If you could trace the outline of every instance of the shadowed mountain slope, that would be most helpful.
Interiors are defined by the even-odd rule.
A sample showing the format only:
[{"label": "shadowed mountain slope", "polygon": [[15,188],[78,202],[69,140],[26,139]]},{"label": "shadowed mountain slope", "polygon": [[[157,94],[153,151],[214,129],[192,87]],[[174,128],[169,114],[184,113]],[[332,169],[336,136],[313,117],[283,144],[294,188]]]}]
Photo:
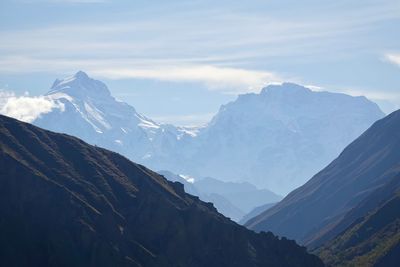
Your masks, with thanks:
[{"label": "shadowed mountain slope", "polygon": [[245,224],[251,219],[255,217],[276,205],[278,203],[274,202],[276,203],[269,203],[256,207],[255,208],[245,215],[244,214],[243,218],[238,222],[243,225]]},{"label": "shadowed mountain slope", "polygon": [[[354,208],[375,190],[382,187],[397,175],[400,171],[400,111],[397,111],[378,121],[343,151],[340,156],[305,184],[291,193],[275,206],[249,221],[246,226],[257,231],[272,231],[277,234],[295,239],[303,244],[312,245],[330,238],[326,234],[341,222],[347,213]],[[335,234],[339,233],[342,226]]]},{"label": "shadowed mountain slope", "polygon": [[271,233],[257,234],[238,225],[218,213],[213,206],[185,193],[182,184],[169,182],[161,176],[142,166],[131,162],[118,154],[87,144],[76,138],[43,130],[32,125],[20,122],[0,115],[0,265],[5,266],[274,266],[322,266],[321,260],[307,253],[305,249],[286,239],[279,239]]},{"label": "shadowed mountain slope", "polygon": [[395,196],[400,189],[400,175],[396,175],[396,176],[383,185],[379,187],[348,212],[339,220],[338,220],[333,224],[329,225],[318,235],[316,235],[312,241],[308,243],[308,246],[314,248],[323,245],[328,241],[334,238],[361,218],[367,216],[367,214],[373,212],[377,209],[384,203]]},{"label": "shadowed mountain slope", "polygon": [[[386,194],[393,189],[393,182],[388,183],[385,187],[379,189],[366,199],[363,203],[353,210],[349,212],[349,215],[355,216],[364,212],[365,215],[354,220],[352,224],[344,231],[316,251],[324,260],[330,266],[383,266],[387,267],[392,266],[398,266],[400,259],[400,193],[398,186],[400,182],[400,176],[395,177],[397,185],[397,191],[389,197]],[[387,200],[381,201],[386,196]]]}]

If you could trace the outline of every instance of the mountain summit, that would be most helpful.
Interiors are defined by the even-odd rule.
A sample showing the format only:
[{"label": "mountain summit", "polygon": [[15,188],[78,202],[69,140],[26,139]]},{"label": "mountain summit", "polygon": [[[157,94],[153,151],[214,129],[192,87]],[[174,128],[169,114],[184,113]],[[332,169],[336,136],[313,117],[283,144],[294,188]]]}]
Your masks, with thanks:
[{"label": "mountain summit", "polygon": [[285,82],[281,84],[273,84],[266,87],[261,90],[261,95],[275,93],[287,94],[298,93],[312,93],[313,91],[308,88],[298,84],[287,82]]},{"label": "mountain summit", "polygon": [[315,92],[300,85],[289,83],[285,83],[281,85],[269,85],[258,94],[253,93],[241,95],[234,101],[223,106],[206,128],[201,131],[197,137],[202,147],[194,157],[204,169],[196,170],[200,176],[213,175],[221,179],[228,179],[245,180],[258,186],[283,194],[302,184],[310,177],[339,155],[340,151],[377,120],[385,116],[378,106],[364,97],[354,97],[344,94],[325,92]]},{"label": "mountain summit", "polygon": [[[90,78],[86,73],[79,71],[74,75],[61,80],[57,79],[54,83],[52,87],[46,95],[50,98],[63,104],[63,110],[55,110],[42,116],[33,122],[35,125],[58,132],[67,133],[81,138],[92,144],[95,144],[118,152],[125,155],[134,160],[141,162],[155,154],[160,153],[171,139],[175,139],[179,136],[189,135],[188,132],[180,128],[167,125],[161,125],[140,114],[131,106],[123,102],[116,100],[110,93],[107,87],[103,82]],[[160,145],[153,145],[157,143]]]},{"label": "mountain summit", "polygon": [[79,71],[74,75],[61,80],[57,79],[54,83],[47,95],[51,95],[57,93],[65,93],[69,95],[74,96],[81,98],[85,98],[91,96],[95,98],[104,97],[111,97],[110,93],[106,85],[100,81],[90,78],[84,71]]},{"label": "mountain summit", "polygon": [[354,97],[343,94],[324,92],[315,92],[303,86],[291,83],[267,86],[258,94],[253,93],[241,95],[234,101],[222,106],[219,111],[205,127],[195,129],[157,123],[137,112],[132,106],[114,99],[110,94],[105,84],[89,77],[84,72],[79,72],[73,76],[62,80],[57,80],[47,95],[64,104],[65,110],[58,109],[43,115],[33,123],[38,126],[55,131],[75,135],[90,143],[116,151],[155,170],[168,170],[178,174],[185,174],[195,177],[214,177],[226,181],[247,181],[261,188],[266,188],[283,195],[303,183],[310,177],[339,155],[340,151],[377,120],[385,116],[376,104],[363,97]]}]

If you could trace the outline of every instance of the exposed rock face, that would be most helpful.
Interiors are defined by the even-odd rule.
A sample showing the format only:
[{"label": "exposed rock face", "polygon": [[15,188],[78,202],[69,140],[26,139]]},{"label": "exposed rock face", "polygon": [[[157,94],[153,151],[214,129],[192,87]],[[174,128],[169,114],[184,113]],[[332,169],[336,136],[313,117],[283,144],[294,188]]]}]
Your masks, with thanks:
[{"label": "exposed rock face", "polygon": [[286,239],[279,239],[271,233],[257,234],[238,225],[218,213],[213,206],[185,193],[182,184],[169,182],[161,176],[142,166],[134,163],[116,153],[97,147],[89,145],[78,139],[67,135],[50,132],[0,115],[0,266],[194,266],[322,266],[322,262],[315,256],[308,254],[305,249]]}]

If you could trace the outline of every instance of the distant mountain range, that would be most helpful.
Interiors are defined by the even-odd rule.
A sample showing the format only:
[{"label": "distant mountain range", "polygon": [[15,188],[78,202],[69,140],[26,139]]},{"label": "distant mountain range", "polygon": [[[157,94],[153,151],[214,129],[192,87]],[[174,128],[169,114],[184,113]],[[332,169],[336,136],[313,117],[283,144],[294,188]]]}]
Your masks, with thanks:
[{"label": "distant mountain range", "polygon": [[378,121],[347,147],[343,151],[340,156],[305,184],[292,192],[276,205],[247,222],[245,226],[257,231],[271,231],[281,236],[292,238],[316,250],[327,263],[336,266],[396,266],[400,257],[393,256],[399,253],[400,243],[400,204],[399,200],[400,186],[400,110]]},{"label": "distant mountain range", "polygon": [[162,175],[170,181],[176,181],[184,184],[185,192],[200,197],[201,200],[213,203],[219,212],[237,222],[241,221],[246,214],[250,212],[256,207],[266,204],[275,203],[283,198],[266,189],[259,189],[249,183],[243,182],[225,182],[212,178],[208,177],[200,179],[194,179],[189,182],[189,181],[180,175],[174,174],[168,171],[158,171],[158,173]]},{"label": "distant mountain range", "polygon": [[271,208],[277,204],[277,202],[272,202],[274,203],[269,203],[258,206],[254,208],[249,212],[243,216],[239,222],[240,224],[244,225],[251,219],[266,211]]},{"label": "distant mountain range", "polygon": [[65,109],[54,109],[51,113],[44,114],[32,123],[43,128],[74,135],[90,143],[116,151],[155,170],[168,170],[174,173],[190,175],[196,177],[216,177],[224,181],[245,181],[253,184],[260,188],[267,188],[280,194],[285,194],[303,183],[337,156],[342,149],[359,135],[375,121],[384,115],[377,105],[363,97],[352,97],[347,95],[327,92],[314,92],[302,86],[289,83],[268,86],[258,94],[250,94],[240,95],[236,100],[221,107],[220,111],[206,126],[198,128],[189,128],[157,123],[139,113],[132,107],[113,98],[104,83],[91,79],[83,72],[79,72],[73,76],[62,80],[56,80],[47,96],[63,104]]},{"label": "distant mountain range", "polygon": [[0,222],[0,266],[148,266],[190,266],[194,267],[213,266],[323,266],[322,262],[314,255],[307,254],[306,249],[287,239],[279,239],[271,233],[257,234],[235,223],[218,213],[214,207],[184,192],[182,184],[168,181],[160,175],[113,152],[90,145],[74,137],[45,130],[4,116],[0,116]]}]

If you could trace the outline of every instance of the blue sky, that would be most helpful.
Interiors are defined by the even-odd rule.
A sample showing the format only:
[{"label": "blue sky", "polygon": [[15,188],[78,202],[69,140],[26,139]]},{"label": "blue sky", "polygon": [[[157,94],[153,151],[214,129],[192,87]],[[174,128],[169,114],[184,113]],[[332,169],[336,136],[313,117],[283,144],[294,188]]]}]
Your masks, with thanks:
[{"label": "blue sky", "polygon": [[235,98],[238,93],[258,92],[263,85],[273,82],[290,81],[312,86],[316,90],[325,90],[366,96],[380,104],[387,112],[400,106],[400,0],[360,1],[345,0],[333,1],[255,1],[147,1],[67,0],[1,0],[0,5],[0,89],[21,94],[28,91],[31,96],[45,93],[56,78],[67,76],[79,70],[84,70],[90,75],[105,82],[115,96],[135,106],[138,111],[156,120],[184,125],[191,125],[205,122],[218,110],[219,106]]}]

